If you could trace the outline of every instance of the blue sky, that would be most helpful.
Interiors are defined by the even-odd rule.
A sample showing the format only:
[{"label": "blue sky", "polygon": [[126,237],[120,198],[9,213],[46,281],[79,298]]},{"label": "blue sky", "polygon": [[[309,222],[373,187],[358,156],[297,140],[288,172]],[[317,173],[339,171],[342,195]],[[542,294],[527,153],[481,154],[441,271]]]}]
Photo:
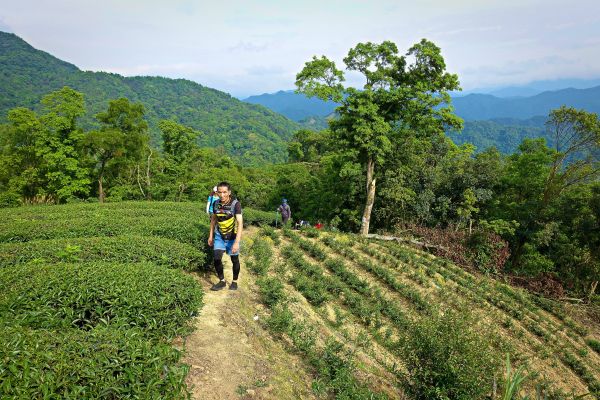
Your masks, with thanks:
[{"label": "blue sky", "polygon": [[497,1],[473,0],[354,1],[300,0],[293,1],[225,0],[202,1],[116,0],[93,1],[87,0],[0,0],[0,30],[16,33],[35,47],[48,52],[85,70],[106,71],[127,75],[157,75],[175,78],[186,78],[240,97],[294,88],[295,75],[313,55],[326,55],[340,64],[349,49],[360,42],[391,40],[404,52],[422,38],[427,38],[441,47],[450,72],[457,73],[464,89],[525,84],[532,81],[565,78],[600,79],[600,1],[512,0]]}]

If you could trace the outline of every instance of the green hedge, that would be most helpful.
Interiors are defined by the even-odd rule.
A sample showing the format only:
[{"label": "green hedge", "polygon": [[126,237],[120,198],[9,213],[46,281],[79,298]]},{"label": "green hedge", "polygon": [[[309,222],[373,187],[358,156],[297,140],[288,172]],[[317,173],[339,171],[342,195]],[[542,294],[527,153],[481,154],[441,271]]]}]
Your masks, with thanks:
[{"label": "green hedge", "polygon": [[122,235],[124,236],[100,237],[92,237],[61,239],[38,240],[22,243],[0,243],[0,268],[24,263],[34,260],[45,263],[68,262],[87,262],[108,260],[120,263],[132,263],[150,261],[156,264],[172,268],[182,268],[188,270],[201,267],[204,263],[206,258],[205,254],[193,246],[170,239],[148,236]]},{"label": "green hedge", "polygon": [[179,272],[150,264],[112,264],[105,263],[48,265],[33,263],[0,270],[0,285],[3,289],[0,295],[0,325],[13,326],[24,326],[40,329],[74,328],[89,329],[102,325],[128,328],[137,327],[149,338],[171,338],[189,331],[189,320],[200,308],[203,293],[194,279]]},{"label": "green hedge", "polygon": [[68,329],[59,331],[37,330],[21,327],[0,327],[0,399],[123,399],[127,398],[148,399],[188,399],[185,382],[188,366],[179,364],[180,352],[166,344],[150,342],[137,330],[117,330],[101,327],[86,331]]},{"label": "green hedge", "polygon": [[102,216],[74,217],[66,219],[46,220],[39,221],[33,220],[27,220],[15,221],[7,228],[0,229],[0,242],[24,242],[32,240],[45,239],[68,238],[104,236],[136,235],[164,237],[197,246],[204,246],[208,235],[208,225],[183,216],[176,218],[169,216],[165,216],[153,218],[124,216],[118,214],[110,218]]},{"label": "green hedge", "polygon": [[244,225],[257,225],[259,226],[264,225],[274,225],[276,215],[275,211],[271,212],[264,211],[247,208],[243,208],[243,213]]}]

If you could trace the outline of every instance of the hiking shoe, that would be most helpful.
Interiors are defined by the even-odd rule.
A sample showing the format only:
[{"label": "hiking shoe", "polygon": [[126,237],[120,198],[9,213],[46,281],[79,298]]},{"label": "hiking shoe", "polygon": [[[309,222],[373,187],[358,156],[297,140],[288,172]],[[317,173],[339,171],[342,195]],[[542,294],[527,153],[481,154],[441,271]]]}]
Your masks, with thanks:
[{"label": "hiking shoe", "polygon": [[226,287],[226,282],[224,281],[220,281],[214,285],[209,289],[213,291],[217,291],[221,290]]},{"label": "hiking shoe", "polygon": [[229,287],[229,290],[236,290],[238,289],[238,285],[235,281],[231,283]]}]

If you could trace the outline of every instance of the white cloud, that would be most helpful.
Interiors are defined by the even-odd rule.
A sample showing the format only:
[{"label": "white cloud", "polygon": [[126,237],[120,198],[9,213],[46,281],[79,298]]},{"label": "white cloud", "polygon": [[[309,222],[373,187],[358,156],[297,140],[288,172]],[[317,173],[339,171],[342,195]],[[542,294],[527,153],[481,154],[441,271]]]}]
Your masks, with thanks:
[{"label": "white cloud", "polygon": [[216,2],[204,0],[106,0],[102,2],[71,0],[38,1],[30,0],[11,1],[0,0],[0,29],[5,25],[36,47],[85,69],[115,72],[125,75],[159,75],[189,79],[239,96],[293,88],[295,75],[313,55],[326,55],[340,65],[347,51],[361,41],[394,40],[402,53],[424,36],[441,47],[450,72],[458,73],[464,87],[520,83],[538,79],[600,76],[600,54],[597,50],[600,39],[600,4],[595,0],[579,0],[577,7],[560,0],[458,0],[450,2],[439,0],[408,1],[388,0],[345,0],[286,2],[274,0],[233,0]]}]

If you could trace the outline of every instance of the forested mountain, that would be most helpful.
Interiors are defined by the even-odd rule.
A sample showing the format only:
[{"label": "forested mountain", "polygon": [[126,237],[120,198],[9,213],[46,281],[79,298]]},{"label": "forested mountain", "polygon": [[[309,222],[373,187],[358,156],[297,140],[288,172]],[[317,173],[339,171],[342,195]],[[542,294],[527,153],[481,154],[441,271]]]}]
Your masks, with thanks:
[{"label": "forested mountain", "polygon": [[[452,101],[456,114],[466,120],[485,120],[503,118],[511,118],[516,120],[548,115],[550,110],[566,105],[591,112],[600,113],[600,86],[584,89],[575,89],[571,88],[545,92],[529,97],[502,98],[489,94],[471,94],[464,96],[453,96]],[[332,113],[337,105],[333,102],[327,102],[314,98],[308,98],[302,94],[297,94],[292,91],[280,91],[276,93],[251,96],[243,101],[263,105],[296,121],[304,120],[309,117],[320,116],[324,117]]]},{"label": "forested mountain", "polygon": [[448,136],[458,145],[469,143],[473,144],[478,152],[482,151],[493,146],[497,148],[501,153],[506,154],[514,153],[525,138],[545,138],[548,145],[552,147],[554,143],[553,139],[547,132],[544,125],[547,117],[536,117],[525,120],[520,120],[511,118],[473,121],[465,121],[463,130],[460,132],[447,132]]},{"label": "forested mountain", "polygon": [[67,85],[85,95],[87,114],[82,121],[85,127],[95,126],[94,115],[106,109],[109,99],[125,97],[134,102],[140,102],[144,105],[152,139],[156,144],[160,137],[158,122],[162,119],[173,119],[182,124],[204,132],[199,141],[199,145],[222,148],[246,165],[282,161],[286,158],[286,142],[300,126],[296,123],[262,106],[245,103],[223,92],[209,88],[188,80],[157,77],[124,77],[113,73],[81,71],[75,66],[34,48],[14,34],[0,32],[0,122],[5,122],[8,109],[22,106],[36,109],[43,95]]},{"label": "forested mountain", "polygon": [[280,91],[274,94],[265,94],[247,97],[244,101],[253,104],[259,104],[284,115],[289,118],[295,121],[300,121],[312,116],[326,116],[332,113],[338,104],[332,101],[325,101],[315,98],[308,98],[301,94],[296,94],[293,90],[287,91]]},{"label": "forested mountain", "polygon": [[572,107],[596,113],[600,113],[600,86],[586,89],[566,89],[544,92],[535,96],[519,98],[499,98],[491,95],[477,94],[472,94],[462,97],[453,97],[453,104],[458,115],[466,120],[486,120],[494,118],[509,118],[526,119],[536,116],[547,115],[550,110],[558,108],[563,105],[568,105]]},{"label": "forested mountain", "polygon": [[243,101],[253,104],[260,104],[274,111],[278,112],[295,121],[301,121],[311,117],[324,117],[332,113],[339,104],[332,101],[324,101],[317,98],[309,98],[302,94],[298,94],[291,90],[286,91],[280,91],[270,94],[266,93],[248,97]]}]

